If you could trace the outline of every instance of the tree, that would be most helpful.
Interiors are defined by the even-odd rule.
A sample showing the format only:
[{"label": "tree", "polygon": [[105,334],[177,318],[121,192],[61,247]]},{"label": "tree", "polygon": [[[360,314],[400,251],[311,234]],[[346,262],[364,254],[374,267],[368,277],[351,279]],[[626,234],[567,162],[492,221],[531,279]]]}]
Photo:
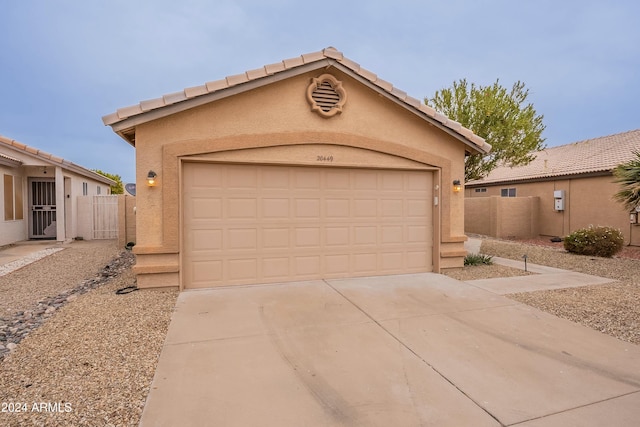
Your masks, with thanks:
[{"label": "tree", "polygon": [[490,86],[476,86],[473,82],[469,85],[466,79],[461,79],[448,88],[437,91],[431,99],[426,98],[425,103],[468,128],[492,145],[492,150],[488,155],[472,154],[465,159],[465,181],[483,178],[499,165],[518,166],[528,164],[535,157],[530,153],[544,149],[542,133],[545,128],[542,115],[538,115],[532,104],[526,102],[530,91],[525,88],[525,84],[519,81],[515,83],[510,91],[500,85],[499,80]]},{"label": "tree", "polygon": [[621,188],[614,196],[615,199],[623,204],[630,211],[640,205],[640,150],[632,152],[636,157],[627,162],[619,165],[614,169],[615,182],[619,184]]},{"label": "tree", "polygon": [[111,186],[111,194],[123,194],[124,192],[124,188],[122,180],[120,175],[107,173],[102,171],[98,169],[94,169],[93,171],[114,181],[115,181],[116,184]]}]

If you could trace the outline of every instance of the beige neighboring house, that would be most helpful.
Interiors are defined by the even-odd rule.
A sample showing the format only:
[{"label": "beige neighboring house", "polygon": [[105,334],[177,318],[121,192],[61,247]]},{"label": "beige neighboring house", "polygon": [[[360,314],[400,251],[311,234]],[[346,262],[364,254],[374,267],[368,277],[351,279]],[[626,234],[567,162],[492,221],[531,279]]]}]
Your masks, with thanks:
[{"label": "beige neighboring house", "polygon": [[592,225],[612,226],[621,230],[627,244],[640,245],[640,230],[635,213],[624,209],[622,204],[614,200],[613,195],[621,188],[614,181],[612,170],[618,165],[634,158],[633,151],[640,151],[640,129],[627,132],[573,143],[546,149],[536,153],[534,161],[524,167],[498,167],[484,179],[467,183],[465,188],[466,204],[465,232],[504,238],[526,238],[542,236],[564,236],[578,229]]},{"label": "beige neighboring house", "polygon": [[113,181],[92,171],[71,162],[8,138],[0,136],[0,174],[2,178],[0,189],[0,203],[2,215],[0,219],[0,246],[31,239],[47,239],[64,241],[77,237],[78,221],[77,196],[87,195],[109,194]]},{"label": "beige neighboring house", "polygon": [[484,140],[344,56],[332,47],[129,106],[102,118],[105,124],[136,148],[137,190],[137,237],[135,269],[140,287],[166,287],[195,288],[359,276],[438,271],[464,265],[464,195],[453,191],[453,181],[463,180],[465,153],[484,153],[490,149]]}]

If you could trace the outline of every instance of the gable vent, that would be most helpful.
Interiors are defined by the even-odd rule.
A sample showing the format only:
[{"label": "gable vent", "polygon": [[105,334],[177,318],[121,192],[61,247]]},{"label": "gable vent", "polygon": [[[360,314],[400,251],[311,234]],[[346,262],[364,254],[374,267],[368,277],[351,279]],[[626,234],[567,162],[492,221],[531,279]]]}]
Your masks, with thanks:
[{"label": "gable vent", "polygon": [[311,83],[307,90],[307,98],[311,106],[311,110],[316,112],[325,117],[331,117],[342,112],[342,108],[346,101],[346,93],[343,88],[341,82],[331,75],[326,74],[317,78],[313,78]]},{"label": "gable vent", "polygon": [[339,95],[328,81],[324,81],[312,91],[312,97],[315,102],[320,108],[323,112],[329,112],[333,107],[337,105],[340,100],[340,96]]}]

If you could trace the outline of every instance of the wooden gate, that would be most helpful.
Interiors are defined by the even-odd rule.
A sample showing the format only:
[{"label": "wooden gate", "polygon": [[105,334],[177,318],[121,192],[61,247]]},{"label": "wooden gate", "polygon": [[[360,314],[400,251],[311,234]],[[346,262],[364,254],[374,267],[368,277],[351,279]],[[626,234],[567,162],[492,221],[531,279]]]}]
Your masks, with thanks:
[{"label": "wooden gate", "polygon": [[97,195],[93,196],[93,239],[114,239],[118,238],[118,195]]}]

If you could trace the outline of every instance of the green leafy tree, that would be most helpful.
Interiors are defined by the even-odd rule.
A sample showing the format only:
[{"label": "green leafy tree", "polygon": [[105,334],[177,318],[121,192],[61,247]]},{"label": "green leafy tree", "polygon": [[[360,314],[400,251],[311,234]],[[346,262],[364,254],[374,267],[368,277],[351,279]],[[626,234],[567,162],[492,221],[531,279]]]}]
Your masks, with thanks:
[{"label": "green leafy tree", "polygon": [[111,194],[123,194],[124,192],[124,188],[122,180],[120,175],[107,173],[102,171],[98,169],[94,169],[93,171],[114,181],[115,181],[116,184],[111,186]]},{"label": "green leafy tree", "polygon": [[425,103],[468,128],[492,145],[490,154],[472,154],[465,159],[465,181],[483,178],[499,165],[518,166],[528,164],[535,157],[530,153],[543,149],[545,139],[541,136],[545,128],[542,115],[538,115],[532,104],[526,102],[530,91],[525,88],[525,84],[519,81],[514,84],[510,91],[500,85],[499,80],[489,86],[477,86],[473,83],[469,84],[465,78],[453,83],[452,87],[437,91],[433,97],[425,99]]},{"label": "green leafy tree", "polygon": [[634,158],[627,162],[619,165],[614,169],[615,182],[620,184],[620,189],[614,196],[616,200],[624,204],[625,207],[630,210],[634,209],[638,206],[640,206],[640,151],[634,151],[635,158]]}]

